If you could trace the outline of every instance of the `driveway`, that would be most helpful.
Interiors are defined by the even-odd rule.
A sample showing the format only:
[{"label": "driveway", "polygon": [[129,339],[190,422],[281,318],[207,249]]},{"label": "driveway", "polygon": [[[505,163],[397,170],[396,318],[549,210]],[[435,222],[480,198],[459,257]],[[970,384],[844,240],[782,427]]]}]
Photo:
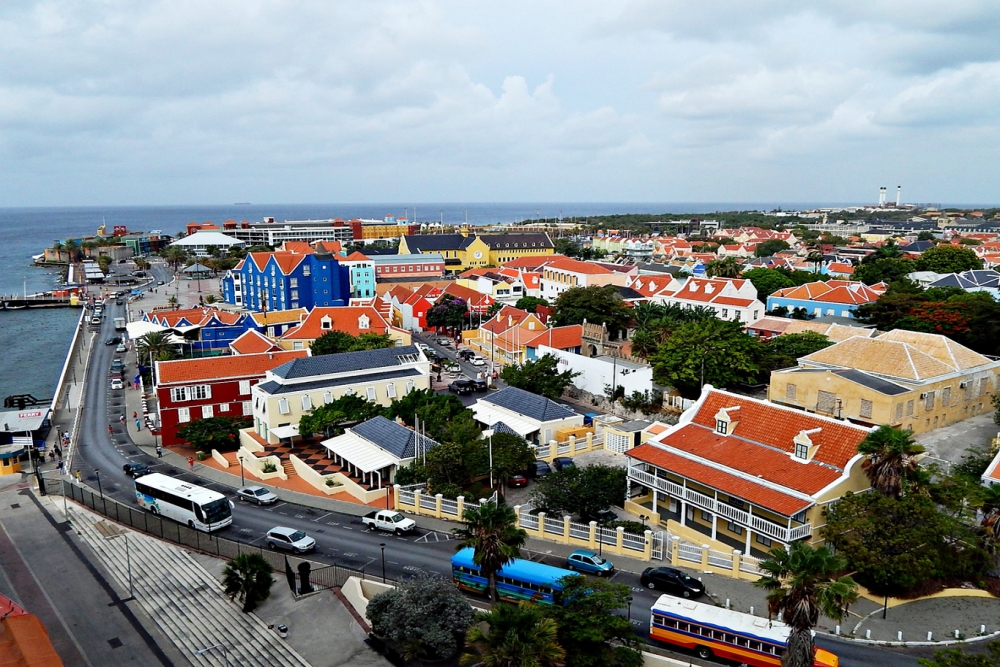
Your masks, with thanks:
[{"label": "driveway", "polygon": [[994,422],[992,413],[986,413],[943,427],[915,436],[914,439],[925,447],[930,456],[954,463],[960,462],[965,454],[967,449],[975,447],[989,449],[993,438],[997,436],[1000,429]]}]

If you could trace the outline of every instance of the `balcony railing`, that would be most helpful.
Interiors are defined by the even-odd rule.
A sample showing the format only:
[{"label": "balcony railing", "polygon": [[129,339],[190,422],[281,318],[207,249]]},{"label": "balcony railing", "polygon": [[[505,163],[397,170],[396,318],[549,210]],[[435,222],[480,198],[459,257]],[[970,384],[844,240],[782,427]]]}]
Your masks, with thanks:
[{"label": "balcony railing", "polygon": [[628,468],[629,479],[678,499],[682,499],[693,505],[724,517],[733,522],[750,528],[757,532],[787,544],[812,534],[811,523],[789,528],[731,505],[719,501],[714,498],[637,468]]}]

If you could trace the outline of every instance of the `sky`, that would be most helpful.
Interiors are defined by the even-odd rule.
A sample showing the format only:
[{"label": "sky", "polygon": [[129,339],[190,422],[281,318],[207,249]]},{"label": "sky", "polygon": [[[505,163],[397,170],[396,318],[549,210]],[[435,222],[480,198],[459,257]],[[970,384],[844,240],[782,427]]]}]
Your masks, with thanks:
[{"label": "sky", "polygon": [[119,205],[259,202],[526,202],[530,201],[701,202],[805,201],[875,203],[879,186],[903,187],[903,201],[988,205],[1000,202],[995,168],[1000,140],[1000,4],[993,0],[599,0],[505,2],[274,0],[3,0],[0,4],[0,206]]}]

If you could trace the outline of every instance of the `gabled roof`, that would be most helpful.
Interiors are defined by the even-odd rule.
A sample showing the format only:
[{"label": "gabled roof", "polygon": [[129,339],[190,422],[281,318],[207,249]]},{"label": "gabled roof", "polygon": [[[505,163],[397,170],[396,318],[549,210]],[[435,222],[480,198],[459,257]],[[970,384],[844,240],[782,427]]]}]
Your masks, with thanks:
[{"label": "gabled roof", "polygon": [[258,354],[273,351],[279,351],[283,349],[273,341],[256,330],[250,329],[231,342],[229,347],[233,354],[240,355]]},{"label": "gabled roof", "polygon": [[875,337],[879,332],[873,328],[856,327],[842,324],[802,320],[790,320],[783,333],[788,334],[802,333],[811,331],[825,336],[834,343],[857,336],[868,337]]},{"label": "gabled roof", "polygon": [[610,275],[615,272],[610,269],[595,263],[568,258],[563,258],[547,263],[544,268],[551,270],[559,270],[581,274],[596,275]]},{"label": "gabled roof", "polygon": [[798,286],[780,289],[773,293],[771,297],[856,305],[876,301],[885,291],[888,287],[883,283],[869,286],[857,281],[831,280],[825,282],[819,281]]},{"label": "gabled roof", "polygon": [[427,234],[425,235],[405,235],[404,237],[407,249],[415,253],[419,253],[433,251],[442,251],[459,250],[465,247],[465,246],[470,239],[460,234]]},{"label": "gabled roof", "polygon": [[301,358],[287,363],[273,370],[275,376],[284,379],[295,379],[308,377],[369,370],[380,368],[394,368],[422,358],[420,350],[414,346],[408,346],[387,348]]},{"label": "gabled roof", "polygon": [[466,301],[470,307],[480,307],[487,306],[493,303],[493,297],[489,295],[481,293],[470,288],[454,283],[450,283],[443,291],[442,296],[445,294],[460,298]]},{"label": "gabled roof", "polygon": [[942,335],[896,329],[880,335],[878,339],[904,342],[939,360],[956,370],[965,370],[992,363],[990,359],[973,351]]},{"label": "gabled roof", "polygon": [[538,318],[535,314],[512,306],[504,305],[496,315],[481,325],[481,328],[496,334],[503,332],[513,327],[520,326],[522,322],[532,318]]},{"label": "gabled roof", "polygon": [[266,371],[272,370],[282,365],[308,356],[308,350],[292,350],[259,354],[243,354],[156,362],[157,376],[160,385],[252,377],[256,376],[263,377]]},{"label": "gabled roof", "polygon": [[[357,435],[388,452],[397,458],[404,459],[415,456],[416,450],[417,435],[413,430],[386,418],[382,416],[378,416],[372,419],[354,426],[349,430]],[[439,444],[432,439],[420,436],[421,450],[433,448]]]},{"label": "gabled roof", "polygon": [[479,401],[496,405],[539,422],[543,422],[574,417],[577,413],[565,406],[537,394],[513,387],[508,387],[495,393],[479,399]]},{"label": "gabled roof", "polygon": [[[799,362],[816,363],[837,368],[851,368],[906,381],[921,381],[977,366],[991,363],[988,359],[956,344],[943,336],[896,330],[875,338],[853,337],[801,358]],[[923,350],[910,342],[919,340],[908,335],[931,336],[945,340],[932,345],[927,341],[922,341]],[[953,356],[961,358],[961,367]]]},{"label": "gabled roof", "polygon": [[[366,333],[385,334],[391,326],[377,309],[371,306],[343,306],[339,307],[315,307],[298,326],[291,328],[281,336],[281,340],[314,340],[326,333],[333,330],[345,332],[355,336]],[[362,320],[367,320],[368,327],[364,329],[360,328]]]},{"label": "gabled roof", "polygon": [[747,325],[745,329],[752,330],[756,330],[779,333],[784,333],[794,320],[773,316],[765,316]]},{"label": "gabled roof", "polygon": [[569,326],[554,327],[546,331],[544,331],[528,341],[525,346],[529,348],[536,348],[543,345],[557,349],[566,349],[582,347],[582,335],[583,329],[582,325],[567,325]]}]

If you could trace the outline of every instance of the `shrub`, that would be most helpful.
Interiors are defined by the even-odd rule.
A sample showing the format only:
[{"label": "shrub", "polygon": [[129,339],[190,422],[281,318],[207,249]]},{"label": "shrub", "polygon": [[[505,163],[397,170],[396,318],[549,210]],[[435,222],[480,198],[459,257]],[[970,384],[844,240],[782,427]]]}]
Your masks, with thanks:
[{"label": "shrub", "polygon": [[277,471],[277,466],[272,462],[268,461],[263,464],[262,469],[263,473],[273,473]]}]

